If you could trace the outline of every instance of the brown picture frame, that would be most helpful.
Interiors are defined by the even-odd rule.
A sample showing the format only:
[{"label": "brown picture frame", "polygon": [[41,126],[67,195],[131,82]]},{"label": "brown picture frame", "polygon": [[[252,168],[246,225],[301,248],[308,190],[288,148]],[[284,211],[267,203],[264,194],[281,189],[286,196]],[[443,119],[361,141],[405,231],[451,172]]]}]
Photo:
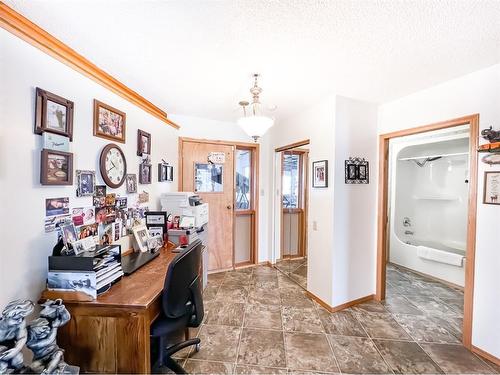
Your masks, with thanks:
[{"label": "brown picture frame", "polygon": [[[93,134],[94,136],[114,141],[121,143],[125,143],[126,139],[126,114],[123,112],[96,99],[94,99],[94,105],[93,128]],[[101,108],[108,111],[120,116],[123,118],[123,128],[121,132],[123,136],[114,136],[110,133],[107,133],[100,130],[99,117]]]},{"label": "brown picture frame", "polygon": [[[73,185],[73,154],[71,153],[65,152],[46,149],[41,150],[40,182],[42,185],[59,186]],[[55,155],[62,156],[67,158],[67,169],[66,176],[67,174],[67,179],[63,181],[55,181],[50,179],[49,176],[50,170],[48,164],[50,155]]]},{"label": "brown picture frame", "polygon": [[483,204],[496,205],[500,205],[500,197],[496,194],[495,197],[491,196],[487,200],[488,182],[488,176],[491,175],[496,174],[500,176],[500,171],[485,171],[484,174],[483,195]]},{"label": "brown picture frame", "polygon": [[[144,154],[151,155],[151,134],[142,130],[138,129],[137,138],[137,156],[141,156]],[[148,138],[147,151],[148,152],[143,152],[143,148],[142,139],[144,137]]]},{"label": "brown picture frame", "polygon": [[[68,137],[71,142],[73,139],[73,122],[74,102],[40,88],[36,87],[35,116],[34,133],[40,135],[47,132]],[[49,125],[48,116],[48,102],[51,102],[66,108],[65,119],[65,130],[59,130]]]},{"label": "brown picture frame", "polygon": [[[152,182],[152,172],[153,172],[152,168],[152,164],[145,163],[141,163],[139,166],[139,171],[138,175],[139,175],[138,181],[139,179],[139,184],[151,184]],[[145,177],[143,171],[144,168],[148,168],[149,170],[148,177],[147,179],[143,178]]]}]

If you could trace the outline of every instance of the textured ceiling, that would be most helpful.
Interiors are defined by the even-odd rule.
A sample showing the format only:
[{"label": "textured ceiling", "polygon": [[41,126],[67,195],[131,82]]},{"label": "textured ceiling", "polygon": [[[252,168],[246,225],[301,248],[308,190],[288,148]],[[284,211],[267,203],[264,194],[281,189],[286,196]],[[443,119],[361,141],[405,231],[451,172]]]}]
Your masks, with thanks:
[{"label": "textured ceiling", "polygon": [[435,84],[500,62],[500,1],[475,0],[365,1],[292,0],[284,1],[229,1],[47,0],[3,0],[8,4],[169,113],[184,114],[222,120],[233,120],[240,114],[237,104],[240,99],[248,99],[252,72],[262,73],[263,103],[279,106],[274,115],[280,118],[289,116],[331,92],[369,101],[384,102]]}]

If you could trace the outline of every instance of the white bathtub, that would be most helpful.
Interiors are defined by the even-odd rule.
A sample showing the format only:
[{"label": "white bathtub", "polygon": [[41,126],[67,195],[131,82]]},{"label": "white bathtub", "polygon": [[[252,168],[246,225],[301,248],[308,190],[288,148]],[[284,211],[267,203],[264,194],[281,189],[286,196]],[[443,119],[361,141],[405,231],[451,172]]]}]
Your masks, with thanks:
[{"label": "white bathtub", "polygon": [[[441,243],[436,241],[420,240],[417,238],[408,239],[406,243],[401,241],[394,233],[391,233],[391,238],[389,258],[390,262],[403,266],[428,275],[460,286],[464,286],[465,250],[465,244],[448,241]],[[464,258],[460,266],[453,265],[422,258],[417,255],[418,246],[424,246],[428,248],[435,249],[458,255]]]}]

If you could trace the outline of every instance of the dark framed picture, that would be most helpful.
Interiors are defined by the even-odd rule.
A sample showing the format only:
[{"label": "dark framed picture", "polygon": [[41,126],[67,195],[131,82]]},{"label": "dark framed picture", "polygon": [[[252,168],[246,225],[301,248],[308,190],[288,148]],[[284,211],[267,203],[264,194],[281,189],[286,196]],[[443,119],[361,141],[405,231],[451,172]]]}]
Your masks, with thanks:
[{"label": "dark framed picture", "polygon": [[151,134],[146,132],[142,130],[138,130],[137,145],[137,154],[138,156],[142,156],[144,154],[150,155],[151,153]]},{"label": "dark framed picture", "polygon": [[324,188],[328,187],[328,160],[323,160],[321,161],[317,161],[313,162],[313,188]]},{"label": "dark framed picture", "polygon": [[42,89],[37,87],[36,90],[35,126],[34,130],[35,134],[40,134],[47,132],[56,134],[68,137],[71,142],[73,138],[73,115],[74,103],[71,101]]},{"label": "dark framed picture", "polygon": [[345,161],[345,184],[369,184],[369,163],[363,158],[355,157],[351,157]]},{"label": "dark framed picture", "polygon": [[484,180],[483,203],[486,204],[500,205],[500,171],[489,171],[484,173]]},{"label": "dark framed picture", "polygon": [[125,143],[126,135],[126,114],[106,104],[94,99],[94,115],[93,134],[98,137],[122,143]]},{"label": "dark framed picture", "polygon": [[71,153],[59,151],[43,149],[41,153],[41,168],[40,183],[43,185],[73,185],[73,154]]},{"label": "dark framed picture", "polygon": [[168,182],[172,182],[173,180],[173,166],[171,166],[166,163],[159,163],[158,166],[158,180],[159,182],[163,182],[167,181]]},{"label": "dark framed picture", "polygon": [[152,164],[142,163],[139,166],[139,183],[142,184],[151,184],[152,182]]},{"label": "dark framed picture", "polygon": [[136,174],[128,174],[127,173],[125,182],[126,184],[126,192],[129,193],[136,193],[137,191],[137,178]]},{"label": "dark framed picture", "polygon": [[95,196],[98,197],[105,197],[106,195],[106,185],[97,185],[95,188]]},{"label": "dark framed picture", "polygon": [[95,176],[95,171],[83,170],[77,170],[76,173],[77,184],[77,188],[76,195],[79,197],[88,196],[92,196],[96,193]]}]

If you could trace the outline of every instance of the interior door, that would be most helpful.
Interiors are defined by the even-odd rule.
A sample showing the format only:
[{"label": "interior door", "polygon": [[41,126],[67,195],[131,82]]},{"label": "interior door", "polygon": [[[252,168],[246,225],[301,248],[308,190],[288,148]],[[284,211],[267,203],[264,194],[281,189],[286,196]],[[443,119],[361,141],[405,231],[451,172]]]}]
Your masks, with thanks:
[{"label": "interior door", "polygon": [[[198,142],[194,141],[183,141],[182,146],[182,178],[181,191],[195,191],[209,206],[208,241],[207,247],[209,256],[208,270],[212,271],[229,269],[233,267],[233,230],[234,172],[233,146]],[[209,162],[209,155],[213,155],[212,160]]]}]

